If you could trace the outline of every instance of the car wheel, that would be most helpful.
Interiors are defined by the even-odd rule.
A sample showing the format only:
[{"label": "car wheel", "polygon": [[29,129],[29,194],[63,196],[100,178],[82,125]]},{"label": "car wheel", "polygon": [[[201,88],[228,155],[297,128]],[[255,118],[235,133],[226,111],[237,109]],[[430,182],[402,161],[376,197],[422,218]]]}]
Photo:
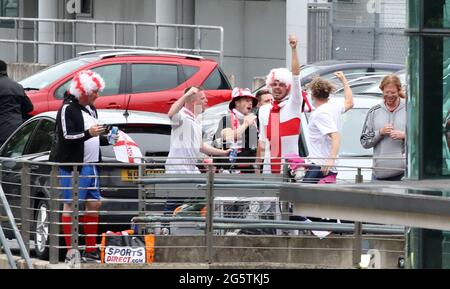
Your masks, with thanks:
[{"label": "car wheel", "polygon": [[49,207],[47,200],[40,200],[38,204],[37,209],[35,216],[35,222],[36,226],[35,233],[35,250],[36,256],[40,259],[48,259],[49,255]]}]

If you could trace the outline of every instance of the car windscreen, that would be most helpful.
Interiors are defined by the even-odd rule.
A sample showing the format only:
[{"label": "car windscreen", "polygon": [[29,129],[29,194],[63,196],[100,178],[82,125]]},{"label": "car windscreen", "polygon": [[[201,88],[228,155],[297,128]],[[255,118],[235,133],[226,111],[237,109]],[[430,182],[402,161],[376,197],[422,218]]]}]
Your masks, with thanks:
[{"label": "car windscreen", "polygon": [[25,88],[41,89],[72,71],[76,69],[93,61],[96,58],[85,58],[81,59],[75,59],[66,61],[53,65],[48,68],[38,72],[18,82]]},{"label": "car windscreen", "polygon": [[[168,154],[170,146],[171,125],[151,124],[117,124],[119,130],[123,131],[137,144],[144,157],[149,157],[153,156],[158,157],[166,157]],[[102,149],[102,156],[115,158],[113,146],[104,146]]]}]

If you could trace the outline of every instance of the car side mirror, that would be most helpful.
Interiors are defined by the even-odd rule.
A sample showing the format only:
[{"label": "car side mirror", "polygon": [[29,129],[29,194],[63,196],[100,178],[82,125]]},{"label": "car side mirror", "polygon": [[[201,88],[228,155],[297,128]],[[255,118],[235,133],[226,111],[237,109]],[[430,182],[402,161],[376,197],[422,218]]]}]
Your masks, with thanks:
[{"label": "car side mirror", "polygon": [[2,164],[2,167],[7,169],[11,169],[15,167],[16,167],[17,163],[16,161],[12,160],[4,160],[6,161],[2,161],[1,166]]}]

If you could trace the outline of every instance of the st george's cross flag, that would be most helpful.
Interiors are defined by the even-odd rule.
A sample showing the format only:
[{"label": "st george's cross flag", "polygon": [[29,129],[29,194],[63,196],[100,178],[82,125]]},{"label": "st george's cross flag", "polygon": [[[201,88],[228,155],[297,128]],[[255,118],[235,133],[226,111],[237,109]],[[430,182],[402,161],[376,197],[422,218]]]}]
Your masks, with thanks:
[{"label": "st george's cross flag", "polygon": [[141,163],[141,159],[143,156],[138,146],[130,136],[123,132],[124,131],[118,130],[118,139],[116,143],[115,143],[113,147],[116,158],[118,161],[126,163]]}]

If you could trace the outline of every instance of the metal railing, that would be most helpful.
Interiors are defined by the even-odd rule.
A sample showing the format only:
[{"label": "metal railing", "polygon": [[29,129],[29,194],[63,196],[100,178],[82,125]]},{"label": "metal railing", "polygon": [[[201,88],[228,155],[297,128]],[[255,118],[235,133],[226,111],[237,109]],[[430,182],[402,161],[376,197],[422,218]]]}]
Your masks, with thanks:
[{"label": "metal railing", "polygon": [[[14,22],[14,39],[0,39],[0,43],[10,43],[14,45],[14,55],[16,62],[19,62],[19,45],[33,45],[33,62],[38,63],[38,50],[40,45],[50,45],[54,47],[61,46],[72,47],[71,54],[71,58],[76,56],[77,47],[89,47],[93,49],[101,48],[128,49],[158,50],[192,54],[213,55],[218,56],[220,65],[223,63],[224,51],[224,34],[223,27],[218,26],[176,24],[169,24],[138,22],[127,22],[115,21],[56,19],[32,18],[8,17],[0,17],[0,21],[10,21]],[[203,48],[205,30],[212,31],[217,31],[219,40],[219,49],[207,49]],[[174,37],[175,47],[167,47],[161,46],[160,36],[163,35],[162,28],[174,29]],[[131,43],[121,43],[117,36],[119,27],[131,27],[132,31],[131,36]],[[71,41],[58,41],[59,26],[70,23],[71,27]],[[51,34],[51,40],[45,40],[39,39],[39,23],[48,23],[52,25]],[[91,42],[84,42],[78,41],[77,36],[82,29],[80,24],[90,25]],[[98,42],[97,35],[99,35],[100,25],[103,25],[102,36],[107,35],[103,26],[111,27],[111,43],[106,43]],[[149,40],[149,33],[138,33],[139,27],[149,28],[153,29],[153,45],[142,45],[138,43],[140,39]],[[193,47],[187,47],[183,46],[183,30],[192,30],[194,34]],[[27,40],[18,32],[26,28],[29,23],[33,24],[31,28],[33,32],[32,40]],[[57,62],[56,49],[54,50],[54,62]]]},{"label": "metal railing", "polygon": [[[169,228],[172,235],[160,237],[174,237],[187,234],[192,236],[193,240],[198,236],[204,236],[203,253],[204,261],[211,263],[219,261],[218,252],[226,248],[236,248],[232,243],[222,243],[223,239],[256,234],[261,238],[267,235],[279,238],[313,238],[312,231],[331,231],[335,233],[326,238],[339,238],[353,241],[352,248],[335,249],[344,252],[351,252],[355,264],[364,249],[361,245],[369,234],[386,234],[402,238],[403,227],[378,225],[320,222],[306,223],[289,219],[294,215],[289,208],[289,203],[279,200],[279,190],[285,184],[295,182],[292,176],[287,174],[286,163],[281,163],[285,169],[284,173],[279,175],[253,174],[217,173],[213,166],[219,164],[220,160],[206,167],[205,173],[192,175],[180,174],[152,174],[161,164],[159,158],[147,158],[147,163],[138,164],[108,163],[99,164],[104,173],[100,175],[101,191],[106,194],[100,212],[100,225],[106,230],[114,228],[135,228],[138,235],[161,234],[163,228]],[[12,205],[16,220],[20,223],[22,235],[29,249],[30,240],[41,236],[41,245],[48,249],[50,263],[58,263],[60,250],[69,248],[60,243],[64,235],[60,231],[63,224],[60,220],[63,200],[59,194],[62,188],[59,182],[58,163],[22,162],[15,159],[2,159],[2,184],[8,197],[13,200]],[[75,170],[70,177],[73,181],[72,190],[73,197],[71,247],[75,249],[83,249],[87,246],[79,244],[79,238],[86,235],[77,229],[85,223],[79,217],[86,213],[85,200],[79,200],[79,182],[82,177]],[[206,207],[206,214],[201,218],[201,211],[181,211],[175,214],[173,210],[164,210],[171,200],[180,205],[190,201],[201,203],[200,208]],[[340,168],[354,171],[354,180],[362,181],[362,168]],[[275,247],[271,250],[309,250],[313,248],[293,246],[289,248]],[[163,239],[160,244],[155,244],[155,249],[165,251],[170,249]],[[21,177],[21,183],[13,182],[12,173]],[[77,166],[82,164],[64,164]],[[187,246],[180,243],[180,248]],[[251,207],[258,205],[256,209]],[[45,166],[49,167],[42,171]]]}]

